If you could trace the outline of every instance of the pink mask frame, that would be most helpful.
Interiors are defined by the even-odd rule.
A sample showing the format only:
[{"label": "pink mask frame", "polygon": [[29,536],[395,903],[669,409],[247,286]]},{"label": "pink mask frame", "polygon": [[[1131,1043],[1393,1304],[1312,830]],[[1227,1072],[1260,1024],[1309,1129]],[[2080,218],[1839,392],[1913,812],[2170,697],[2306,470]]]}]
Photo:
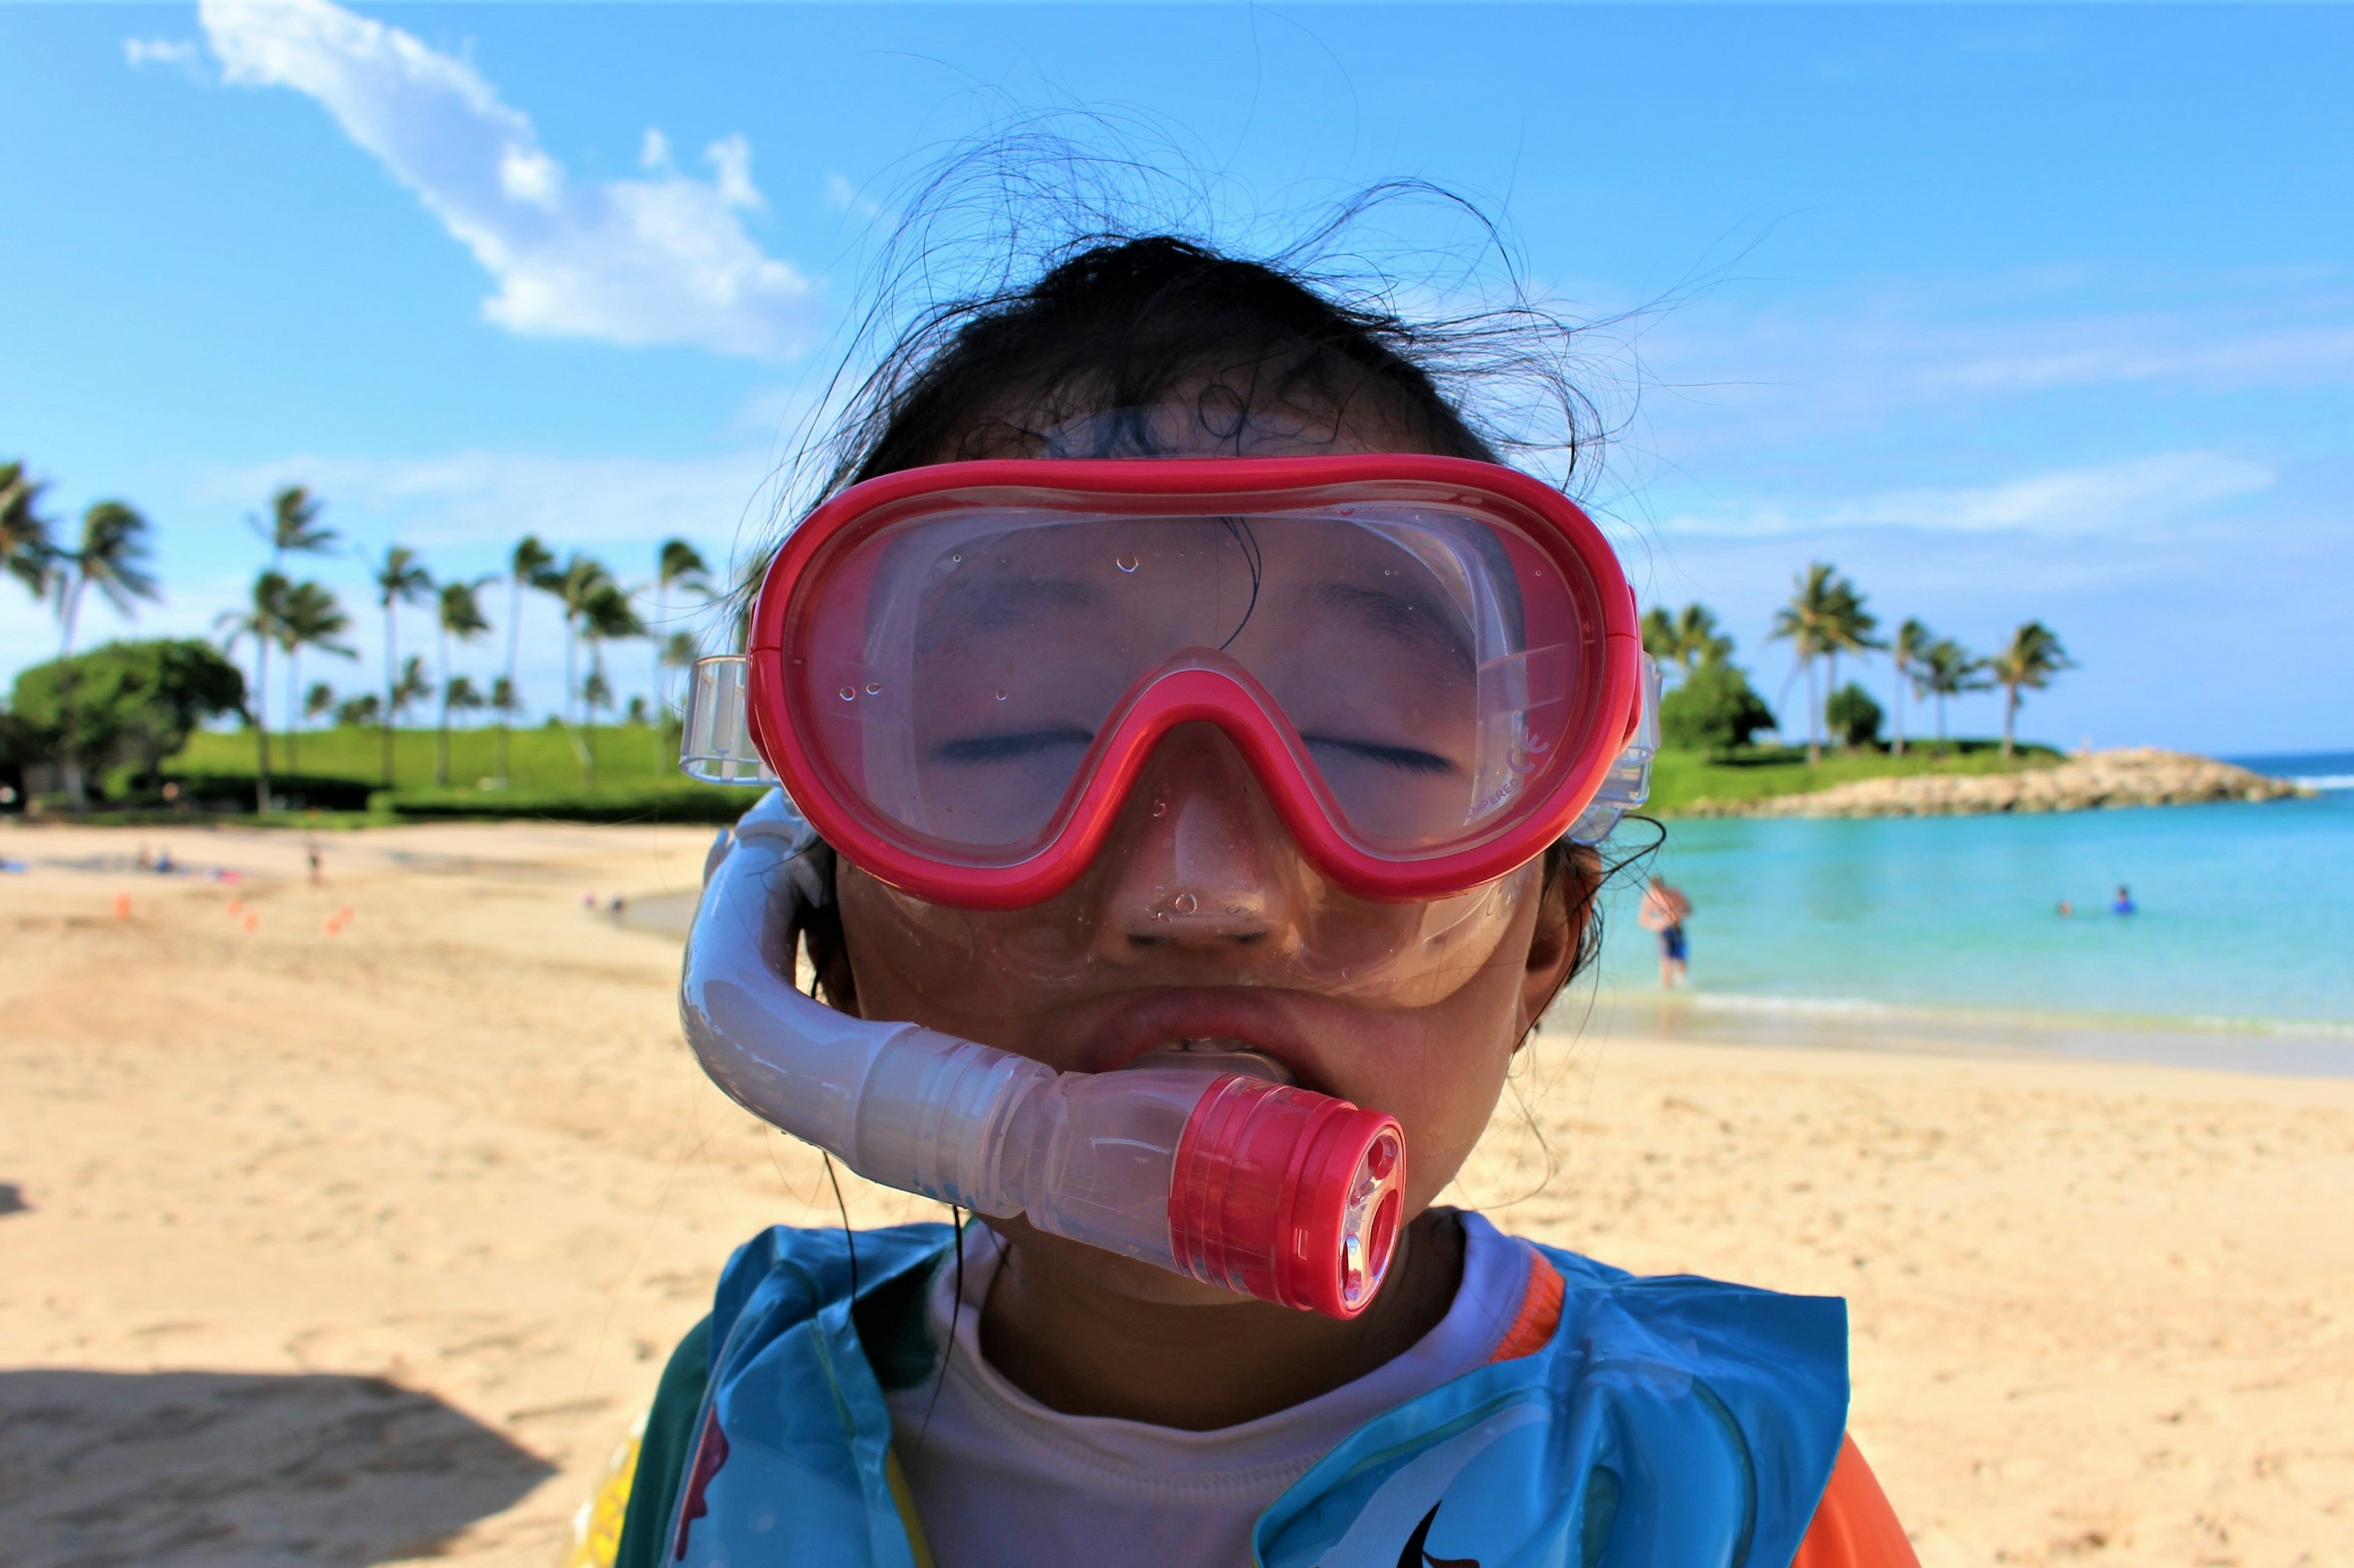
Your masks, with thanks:
[{"label": "pink mask frame", "polygon": [[[934,903],[989,911],[1031,906],[1071,886],[1097,855],[1156,746],[1178,725],[1212,723],[1232,740],[1305,858],[1328,880],[1359,897],[1389,902],[1426,901],[1461,893],[1507,876],[1564,836],[1596,796],[1641,717],[1642,656],[1634,597],[1608,542],[1580,507],[1537,480],[1497,464],[1421,453],[1233,459],[994,460],[923,466],[867,480],[828,499],[792,531],[767,570],[750,620],[746,674],[749,737],[812,827],[853,863],[884,882]],[[1574,603],[1587,656],[1576,661],[1570,725],[1518,803],[1461,842],[1408,856],[1381,854],[1351,832],[1291,723],[1269,694],[1239,665],[1210,655],[1150,671],[1131,687],[1097,735],[1040,848],[1012,864],[959,864],[863,801],[811,743],[817,694],[788,673],[806,654],[811,600],[826,590],[829,567],[871,533],[909,517],[1009,503],[1110,517],[1279,511],[1373,496],[1455,509],[1510,525],[1538,549]]]}]

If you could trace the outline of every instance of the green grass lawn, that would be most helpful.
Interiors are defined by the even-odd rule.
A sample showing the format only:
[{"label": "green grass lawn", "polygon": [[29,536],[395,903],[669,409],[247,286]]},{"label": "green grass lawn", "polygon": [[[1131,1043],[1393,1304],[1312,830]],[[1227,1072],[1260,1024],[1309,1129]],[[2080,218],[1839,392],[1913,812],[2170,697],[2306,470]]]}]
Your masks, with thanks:
[{"label": "green grass lawn", "polygon": [[[677,772],[675,737],[645,726],[607,726],[573,733],[547,727],[518,729],[511,734],[507,788],[486,787],[498,775],[498,733],[491,728],[451,731],[446,787],[436,783],[438,735],[429,729],[394,732],[393,789],[376,798],[379,810],[401,816],[507,816],[623,820],[728,821],[752,802],[752,792],[698,784]],[[270,736],[272,775],[342,779],[379,787],[384,777],[381,732],[372,728],[335,728]],[[257,760],[255,740],[249,732],[199,732],[164,767],[165,774],[244,779],[249,792]],[[594,785],[582,753],[593,747]]]},{"label": "green grass lawn", "polygon": [[2004,759],[1995,740],[1947,742],[1944,748],[1915,742],[1901,758],[1881,751],[1826,751],[1820,764],[1808,766],[1802,747],[1761,747],[1719,758],[1695,752],[1663,751],[1655,760],[1648,813],[1670,815],[1702,800],[1724,802],[1816,791],[1859,779],[1927,774],[1974,775],[2018,771],[2052,766],[2062,759],[2060,753],[2047,747],[2023,746],[2014,758]]}]

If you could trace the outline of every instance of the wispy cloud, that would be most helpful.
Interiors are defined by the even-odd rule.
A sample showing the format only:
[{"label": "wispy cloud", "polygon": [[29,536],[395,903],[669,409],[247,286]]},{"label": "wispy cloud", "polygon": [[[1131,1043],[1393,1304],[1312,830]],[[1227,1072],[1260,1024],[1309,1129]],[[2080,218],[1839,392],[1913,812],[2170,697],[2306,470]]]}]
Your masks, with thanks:
[{"label": "wispy cloud", "polygon": [[659,538],[681,535],[724,558],[741,532],[749,544],[762,534],[769,463],[762,454],[743,451],[702,459],[580,458],[492,451],[463,451],[414,458],[294,455],[261,463],[205,470],[192,483],[192,500],[237,503],[287,483],[302,482],[323,498],[346,533],[374,544],[394,538],[420,549],[502,554],[522,533],[535,533],[556,548],[589,547],[616,552],[615,567],[627,577],[630,557],[649,554]]},{"label": "wispy cloud", "polygon": [[143,38],[132,37],[123,39],[123,50],[126,63],[135,69],[153,65],[175,69],[199,81],[204,79],[199,47],[193,39]]},{"label": "wispy cloud", "polygon": [[1947,533],[2088,534],[2179,518],[2204,507],[2271,488],[2279,475],[2268,466],[2227,454],[2186,450],[2022,477],[1992,485],[1908,488],[1815,505],[1775,505],[1711,515],[1686,513],[1659,524],[1662,535],[1775,535],[1862,529],[1912,529]]},{"label": "wispy cloud", "polygon": [[228,83],[292,88],[320,101],[352,140],[379,160],[466,247],[499,286],[482,305],[485,319],[517,334],[588,338],[629,345],[684,344],[725,354],[777,359],[798,354],[817,330],[819,311],[809,279],[788,262],[768,256],[744,228],[744,215],[765,205],[751,178],[751,146],[737,135],[706,148],[709,180],[674,170],[660,132],[649,132],[643,152],[645,177],[576,183],[538,142],[533,125],[466,61],[436,52],[409,34],[322,0],[202,0],[198,17]]}]

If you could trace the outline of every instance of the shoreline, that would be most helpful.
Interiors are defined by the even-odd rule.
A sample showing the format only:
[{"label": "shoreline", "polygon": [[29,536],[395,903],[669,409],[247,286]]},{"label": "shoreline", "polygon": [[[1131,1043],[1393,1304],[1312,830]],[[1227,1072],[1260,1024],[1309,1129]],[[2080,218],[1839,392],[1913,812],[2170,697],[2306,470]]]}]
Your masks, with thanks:
[{"label": "shoreline", "polygon": [[2149,746],[2087,751],[2050,766],[1985,774],[1913,774],[1848,781],[1815,790],[1748,799],[1696,799],[1661,815],[1675,818],[1782,817],[1866,818],[2067,812],[2145,806],[2264,802],[2313,797],[2317,790],[2217,759]]}]

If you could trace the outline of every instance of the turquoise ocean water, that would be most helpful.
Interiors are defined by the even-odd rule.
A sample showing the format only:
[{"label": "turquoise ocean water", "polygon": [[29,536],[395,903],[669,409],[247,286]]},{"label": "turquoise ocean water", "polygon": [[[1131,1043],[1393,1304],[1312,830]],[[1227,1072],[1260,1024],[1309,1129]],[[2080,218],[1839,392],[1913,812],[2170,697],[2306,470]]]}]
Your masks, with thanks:
[{"label": "turquoise ocean water", "polygon": [[[2318,798],[2265,804],[2137,809],[2035,816],[1844,821],[1740,820],[1674,821],[1654,864],[1692,899],[1690,1005],[1702,1012],[1839,1020],[1854,1032],[1893,1018],[1915,1028],[2072,1041],[2099,1054],[2136,1054],[2131,1038],[2156,1031],[2178,1042],[2157,1054],[2298,1071],[2354,1071],[2354,753],[2240,759],[2324,788]],[[1605,993],[1633,1001],[1657,994],[1657,943],[1635,926],[1632,887],[1614,894],[1601,979]],[[2117,885],[2130,886],[2137,913],[2109,913]]]}]

